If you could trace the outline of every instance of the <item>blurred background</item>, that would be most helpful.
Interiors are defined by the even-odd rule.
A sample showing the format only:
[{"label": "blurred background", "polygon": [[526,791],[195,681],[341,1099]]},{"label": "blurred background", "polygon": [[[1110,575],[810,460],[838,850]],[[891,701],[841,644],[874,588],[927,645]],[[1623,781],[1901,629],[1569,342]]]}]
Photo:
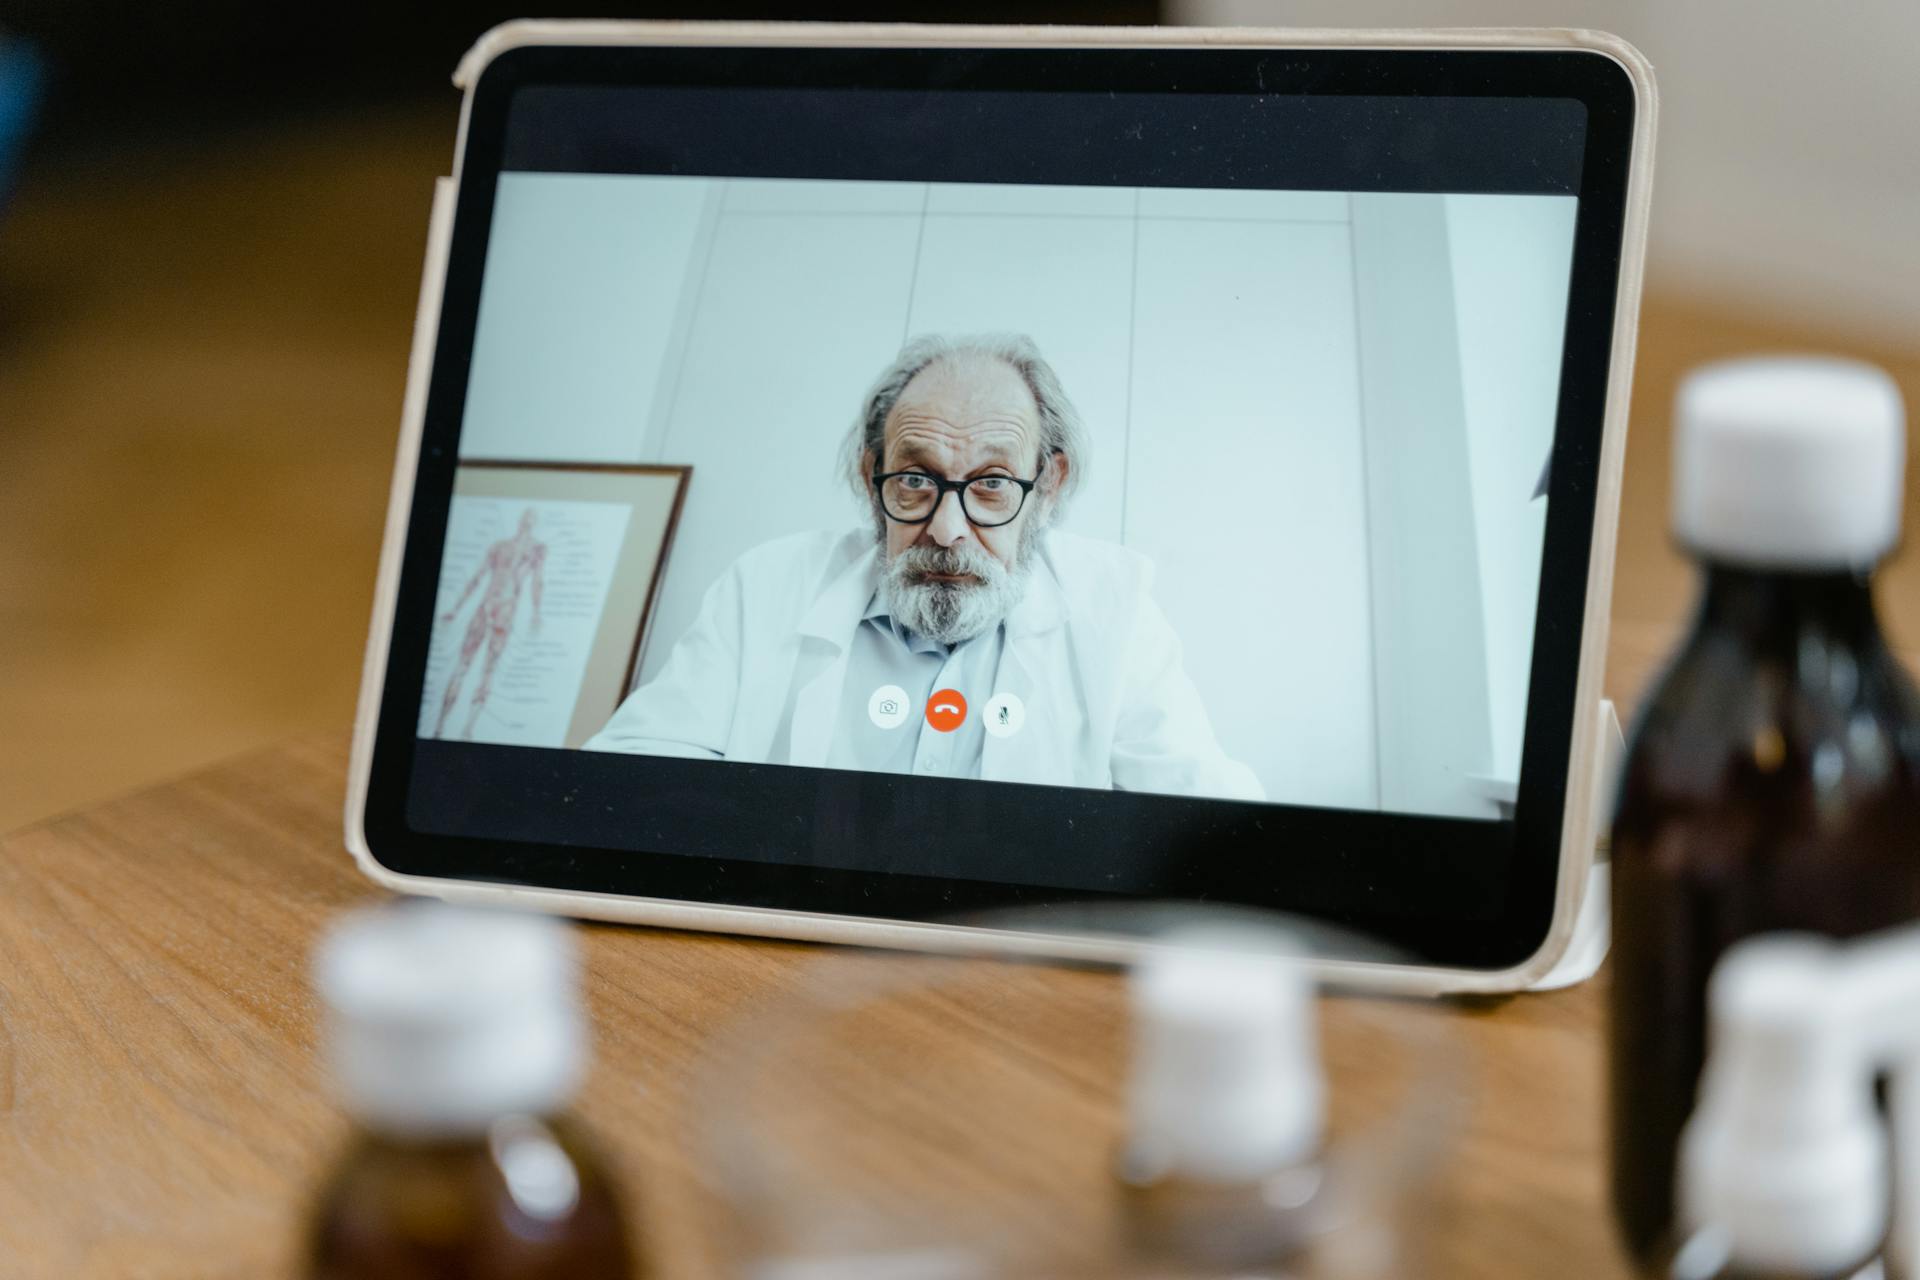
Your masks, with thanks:
[{"label": "blurred background", "polygon": [[[446,77],[475,35],[505,17],[536,15],[1396,26],[1577,25],[1607,28],[1635,42],[1656,64],[1663,100],[1651,254],[1634,398],[1608,681],[1614,695],[1631,699],[1691,608],[1690,572],[1665,542],[1667,418],[1675,378],[1698,361],[1753,350],[1809,349],[1858,355],[1888,366],[1914,405],[1920,398],[1920,84],[1911,72],[1920,19],[1912,0],[1866,0],[1820,9],[1761,0],[1613,0],[1173,0],[1113,3],[595,5],[590,11],[444,1],[405,12],[359,2],[311,8],[206,0],[188,10],[79,0],[10,0],[0,7],[0,831],[299,732],[343,734],[352,716],[399,413],[432,179],[449,170],[458,100]],[[1897,645],[1920,647],[1920,557],[1907,553],[1885,574],[1881,600]],[[1908,528],[1920,522],[1920,488],[1909,474]]]}]

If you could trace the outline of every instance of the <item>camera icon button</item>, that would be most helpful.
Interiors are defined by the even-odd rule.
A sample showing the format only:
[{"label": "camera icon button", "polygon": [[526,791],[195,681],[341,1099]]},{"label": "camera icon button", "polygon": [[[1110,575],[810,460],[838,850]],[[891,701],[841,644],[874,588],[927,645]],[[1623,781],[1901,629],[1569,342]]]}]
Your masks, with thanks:
[{"label": "camera icon button", "polygon": [[910,719],[913,710],[906,691],[898,685],[885,685],[874,690],[869,699],[867,711],[870,719],[875,726],[883,730],[897,729]]}]

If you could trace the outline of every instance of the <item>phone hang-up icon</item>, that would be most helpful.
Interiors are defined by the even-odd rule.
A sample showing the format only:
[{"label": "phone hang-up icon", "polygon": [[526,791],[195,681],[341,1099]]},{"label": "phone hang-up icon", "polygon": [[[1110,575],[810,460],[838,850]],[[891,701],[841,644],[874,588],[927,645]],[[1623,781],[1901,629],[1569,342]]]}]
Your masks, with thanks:
[{"label": "phone hang-up icon", "polygon": [[942,732],[951,732],[959,728],[965,721],[967,712],[966,698],[955,689],[940,689],[929,697],[926,713],[927,723],[936,730]]}]

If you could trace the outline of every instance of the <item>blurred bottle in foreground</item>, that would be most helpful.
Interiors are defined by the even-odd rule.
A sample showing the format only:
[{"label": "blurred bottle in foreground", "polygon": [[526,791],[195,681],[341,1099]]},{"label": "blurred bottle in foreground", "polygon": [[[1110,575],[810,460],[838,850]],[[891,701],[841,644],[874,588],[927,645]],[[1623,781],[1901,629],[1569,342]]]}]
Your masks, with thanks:
[{"label": "blurred bottle in foreground", "polygon": [[1920,917],[1920,702],[1880,632],[1867,575],[1897,542],[1903,493],[1904,421],[1898,390],[1881,371],[1857,363],[1809,358],[1739,361],[1702,369],[1683,384],[1678,401],[1673,506],[1676,537],[1703,564],[1704,594],[1693,632],[1645,706],[1625,765],[1612,839],[1614,876],[1610,1086],[1613,1195],[1626,1243],[1642,1266],[1651,1265],[1672,1229],[1676,1145],[1692,1103],[1703,1058],[1708,973],[1729,945],[1757,932],[1792,929],[1846,937]]},{"label": "blurred bottle in foreground", "polygon": [[763,1280],[1414,1280],[1440,1202],[1432,1176],[1468,1111],[1471,1079],[1455,1022],[1441,1010],[1317,996],[1312,945],[1350,957],[1364,941],[1269,912],[1138,902],[1030,909],[970,920],[1057,936],[1126,934],[1142,941],[1124,983],[1107,974],[1066,975],[1012,960],[840,953],[819,958],[782,996],[712,1038],[696,1071],[695,1147],[714,1198],[714,1253],[727,1275]]},{"label": "blurred bottle in foreground", "polygon": [[581,1082],[587,1053],[585,1020],[578,1003],[575,951],[566,927],[550,918],[466,911],[434,904],[402,904],[353,914],[326,939],[317,956],[317,982],[328,1012],[326,1040],[338,1090],[359,1127],[319,1201],[311,1239],[311,1276],[331,1280],[432,1280],[486,1276],[490,1280],[623,1280],[634,1273],[620,1210],[608,1177],[563,1111]]},{"label": "blurred bottle in foreground", "polygon": [[1251,951],[1205,937],[1174,940],[1182,945],[1149,953],[1135,969],[1131,983],[1134,1045],[1128,1096],[1128,1130],[1119,1161],[1123,1218],[1141,1254],[1152,1264],[1239,1275],[1284,1274],[1314,1246],[1320,1205],[1327,1191],[1322,1154],[1326,1135],[1326,1090],[1315,1031],[1313,983],[1303,967],[1271,952]]},{"label": "blurred bottle in foreground", "polygon": [[[1677,1248],[1659,1274],[1666,1280],[1911,1280],[1920,1257],[1920,1153],[1912,1147],[1920,1137],[1920,928],[1843,946],[1812,935],[1767,934],[1731,948],[1710,983],[1710,1050],[1697,1109],[1685,1129],[1680,1147]],[[1890,1081],[1889,1116],[1876,1105],[1876,1079]]]}]

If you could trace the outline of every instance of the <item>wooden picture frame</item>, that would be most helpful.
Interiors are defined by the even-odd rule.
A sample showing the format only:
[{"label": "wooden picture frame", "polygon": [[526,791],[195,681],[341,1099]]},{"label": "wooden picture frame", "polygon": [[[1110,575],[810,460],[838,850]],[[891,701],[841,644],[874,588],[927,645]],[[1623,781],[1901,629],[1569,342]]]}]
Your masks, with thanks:
[{"label": "wooden picture frame", "polygon": [[[574,748],[598,731],[629,691],[641,659],[693,471],[686,465],[592,463],[523,459],[462,458],[458,464],[447,544],[443,550],[440,595],[427,687],[422,691],[422,735]],[[490,731],[475,732],[481,706],[500,696],[489,687],[512,634],[527,610],[522,588],[551,591],[544,580],[556,572],[569,579],[561,604],[570,613],[565,637],[547,642],[548,657],[519,659],[570,690],[571,702],[557,738],[555,699],[526,693],[533,681],[526,670],[518,672],[524,711],[532,705],[538,726],[513,721],[503,729],[496,710]],[[574,517],[564,560],[549,561],[548,544],[522,530],[523,556],[500,571],[517,580],[502,583],[496,598],[491,556],[513,554],[503,521],[510,508],[481,509],[474,503],[519,503],[530,520]],[[480,615],[495,599],[493,620]],[[625,507],[617,518],[606,507]]]}]

